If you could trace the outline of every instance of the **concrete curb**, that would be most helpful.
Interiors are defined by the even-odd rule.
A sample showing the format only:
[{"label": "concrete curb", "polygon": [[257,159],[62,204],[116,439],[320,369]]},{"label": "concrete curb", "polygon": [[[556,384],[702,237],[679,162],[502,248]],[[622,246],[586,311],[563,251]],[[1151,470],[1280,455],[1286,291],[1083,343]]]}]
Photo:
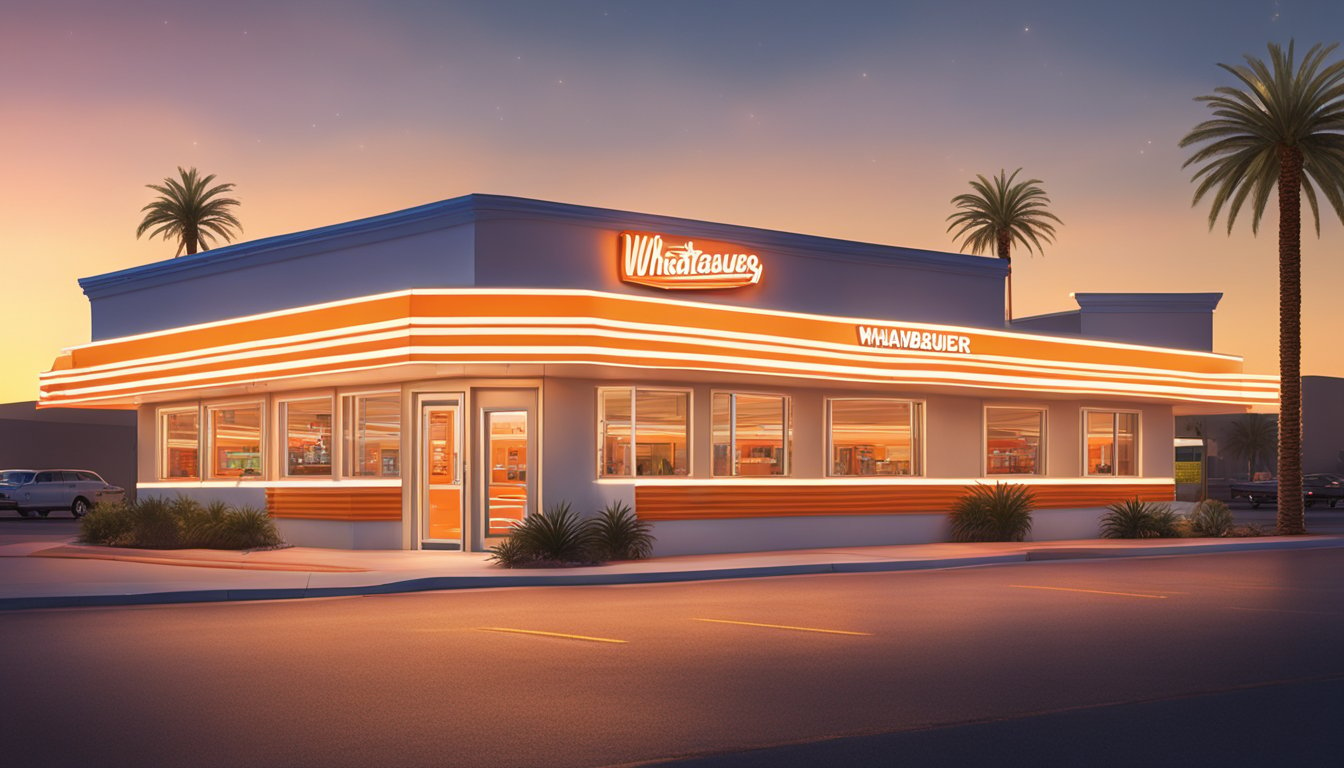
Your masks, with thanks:
[{"label": "concrete curb", "polygon": [[994,555],[903,560],[853,561],[668,571],[588,573],[551,571],[543,573],[510,572],[506,575],[428,577],[349,587],[272,588],[189,590],[147,593],[45,596],[0,598],[0,610],[76,607],[95,607],[210,602],[225,602],[375,595],[430,591],[513,587],[615,585],[684,582],[837,573],[868,573],[931,570],[1068,559],[1100,559],[1210,554],[1251,551],[1344,548],[1344,537],[1297,540],[1255,540],[1135,547],[1072,547],[1065,549],[1037,549]]}]

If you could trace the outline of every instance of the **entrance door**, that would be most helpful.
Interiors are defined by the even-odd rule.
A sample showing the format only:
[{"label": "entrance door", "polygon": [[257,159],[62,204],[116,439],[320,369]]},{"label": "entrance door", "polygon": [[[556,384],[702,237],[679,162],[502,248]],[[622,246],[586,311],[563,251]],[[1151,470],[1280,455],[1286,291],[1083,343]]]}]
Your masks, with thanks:
[{"label": "entrance door", "polygon": [[536,389],[507,389],[481,388],[473,391],[472,397],[478,438],[473,441],[476,454],[472,476],[476,485],[472,491],[474,511],[470,518],[467,537],[473,549],[485,550],[510,534],[512,527],[539,508],[539,490],[537,438],[538,432],[537,417],[538,393]]},{"label": "entrance door", "polygon": [[426,403],[421,406],[421,451],[420,482],[421,544],[423,548],[461,549],[463,538],[463,500],[460,408],[457,401]]},{"label": "entrance door", "polygon": [[485,432],[487,444],[488,475],[485,514],[485,531],[487,536],[507,536],[514,525],[522,521],[530,506],[529,479],[530,452],[529,447],[528,412],[524,410],[485,411]]}]

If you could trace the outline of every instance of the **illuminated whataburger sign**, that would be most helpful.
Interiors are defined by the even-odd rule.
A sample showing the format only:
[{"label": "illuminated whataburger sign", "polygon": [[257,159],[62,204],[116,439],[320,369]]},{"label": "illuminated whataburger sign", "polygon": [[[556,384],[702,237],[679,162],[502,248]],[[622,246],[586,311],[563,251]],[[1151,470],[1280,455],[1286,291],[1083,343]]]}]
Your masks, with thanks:
[{"label": "illuminated whataburger sign", "polygon": [[710,252],[699,248],[691,239],[669,243],[659,234],[628,232],[621,234],[620,275],[622,281],[669,290],[699,290],[736,288],[760,283],[764,265],[755,253],[731,252],[742,247],[715,243],[702,243],[705,247],[718,252]]},{"label": "illuminated whataburger sign", "polygon": [[922,331],[895,327],[883,327],[864,325],[858,325],[857,330],[859,342],[861,346],[970,354],[970,337],[963,335],[950,333]]}]

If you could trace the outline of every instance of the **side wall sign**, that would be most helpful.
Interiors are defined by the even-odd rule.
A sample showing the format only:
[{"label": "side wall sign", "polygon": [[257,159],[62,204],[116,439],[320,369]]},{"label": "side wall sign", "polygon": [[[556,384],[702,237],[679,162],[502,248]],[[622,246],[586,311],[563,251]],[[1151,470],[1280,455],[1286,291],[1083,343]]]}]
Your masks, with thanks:
[{"label": "side wall sign", "polygon": [[744,247],[703,241],[698,245],[690,239],[668,238],[661,234],[626,232],[620,235],[619,271],[621,281],[668,290],[701,290],[735,288],[758,284],[763,274],[763,263],[757,254],[748,252]]}]

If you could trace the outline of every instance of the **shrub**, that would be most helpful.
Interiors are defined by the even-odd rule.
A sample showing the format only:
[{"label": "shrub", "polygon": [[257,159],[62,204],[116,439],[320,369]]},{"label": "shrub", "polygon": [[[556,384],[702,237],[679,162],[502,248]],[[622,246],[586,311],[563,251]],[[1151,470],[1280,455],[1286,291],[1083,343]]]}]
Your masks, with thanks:
[{"label": "shrub", "polygon": [[100,504],[81,520],[80,540],[86,543],[113,546],[162,549],[192,547],[223,549],[241,549],[278,546],[282,542],[273,522],[263,509],[246,507],[235,509],[222,502],[214,502],[204,507],[189,497],[180,496],[170,501],[155,497],[110,505]]},{"label": "shrub", "polygon": [[1124,538],[1129,539],[1174,537],[1178,535],[1177,525],[1179,518],[1168,504],[1145,502],[1135,498],[1109,505],[1101,521],[1101,536],[1105,538]]},{"label": "shrub", "polygon": [[548,507],[543,513],[528,516],[514,527],[511,537],[537,560],[560,563],[575,562],[591,562],[592,528],[571,509],[566,501]]},{"label": "shrub", "polygon": [[214,501],[204,507],[190,498],[179,496],[173,508],[182,516],[183,524],[182,546],[189,548],[210,548],[214,539],[216,530],[230,510],[229,506],[221,501]]},{"label": "shrub", "polygon": [[213,537],[208,547],[222,549],[250,549],[277,546],[281,544],[281,539],[272,520],[264,509],[244,506],[223,514],[213,526]]},{"label": "shrub", "polygon": [[536,561],[536,559],[528,547],[519,539],[512,536],[489,548],[490,555],[488,559],[495,562],[505,568],[523,567]]},{"label": "shrub", "polygon": [[1195,535],[1210,537],[1225,537],[1230,535],[1233,527],[1233,517],[1231,511],[1224,502],[1214,499],[1206,499],[1199,502],[1194,508],[1189,516],[1190,529]]},{"label": "shrub", "polygon": [[992,486],[978,484],[972,487],[954,503],[951,513],[952,537],[955,542],[1009,541],[1022,541],[1031,529],[1035,497],[1029,488],[1025,485],[996,483]]},{"label": "shrub", "polygon": [[126,539],[116,542],[117,545],[160,549],[177,548],[182,546],[182,518],[174,509],[173,504],[159,497],[150,497],[133,501],[128,507],[133,526]]},{"label": "shrub", "polygon": [[651,524],[636,517],[629,505],[618,501],[609,503],[589,524],[592,531],[592,553],[600,560],[623,560],[644,559],[651,555],[655,538],[650,534]]},{"label": "shrub", "polygon": [[128,505],[124,502],[104,502],[95,505],[91,511],[80,519],[80,528],[79,541],[87,544],[104,545],[113,545],[118,541],[125,539],[132,529],[134,524],[129,512]]}]

